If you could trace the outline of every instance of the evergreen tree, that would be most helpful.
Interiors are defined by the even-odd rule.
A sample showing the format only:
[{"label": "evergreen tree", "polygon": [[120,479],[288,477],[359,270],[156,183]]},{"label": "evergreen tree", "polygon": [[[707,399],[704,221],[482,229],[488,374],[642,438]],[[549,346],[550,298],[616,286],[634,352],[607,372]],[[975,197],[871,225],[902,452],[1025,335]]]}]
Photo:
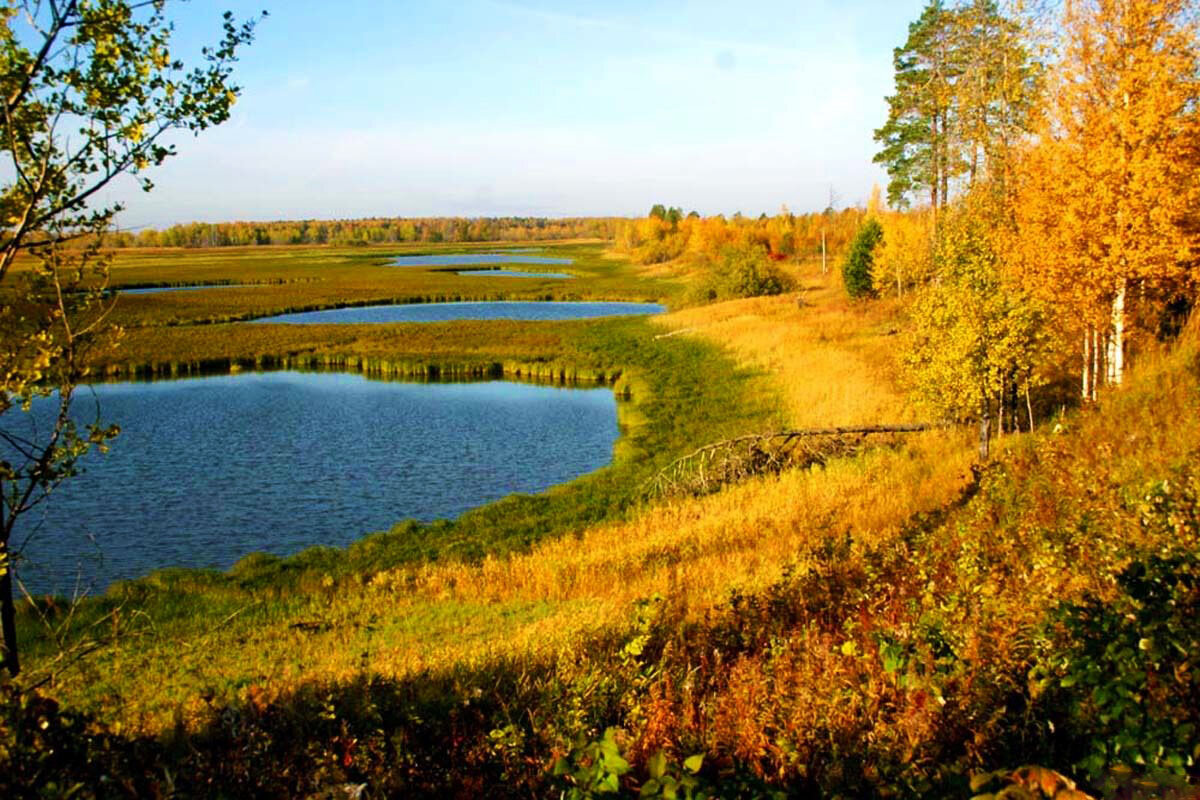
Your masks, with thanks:
[{"label": "evergreen tree", "polygon": [[875,251],[882,240],[883,232],[879,221],[872,216],[860,227],[851,244],[843,269],[844,285],[849,296],[853,298],[869,297],[876,295],[873,280],[873,263]]},{"label": "evergreen tree", "polygon": [[935,211],[948,203],[950,190],[958,182],[970,186],[987,173],[1004,173],[1013,141],[1029,126],[1030,109],[1038,92],[1040,72],[1032,58],[1020,25],[1000,13],[996,0],[970,0],[948,8],[941,0],[932,0],[911,27],[905,44],[894,51],[895,93],[887,98],[889,109],[887,122],[873,134],[882,147],[873,161],[884,165],[889,174],[888,196],[891,207],[902,208],[921,192],[928,192],[930,205]]},{"label": "evergreen tree", "polygon": [[945,202],[948,178],[947,131],[950,125],[951,104],[950,21],[953,14],[944,8],[941,0],[931,0],[917,21],[910,23],[908,37],[904,45],[893,50],[896,93],[887,98],[889,113],[887,121],[873,136],[884,147],[873,160],[885,166],[891,178],[888,187],[889,205],[899,208],[907,206],[910,197],[928,190],[931,206],[936,209]]}]

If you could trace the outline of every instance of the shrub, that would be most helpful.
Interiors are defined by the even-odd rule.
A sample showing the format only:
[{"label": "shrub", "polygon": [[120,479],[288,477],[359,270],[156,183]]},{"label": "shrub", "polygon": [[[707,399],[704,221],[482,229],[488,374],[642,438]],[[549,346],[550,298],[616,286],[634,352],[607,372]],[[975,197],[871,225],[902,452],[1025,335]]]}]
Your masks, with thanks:
[{"label": "shrub", "polygon": [[1195,767],[1195,758],[1200,749],[1200,557],[1194,549],[1197,501],[1185,487],[1163,482],[1160,490],[1150,493],[1145,523],[1166,522],[1182,544],[1173,552],[1152,554],[1132,562],[1117,576],[1118,595],[1111,599],[1091,598],[1082,602],[1063,604],[1056,617],[1067,642],[1054,653],[1046,671],[1056,679],[1074,736],[1081,742],[1083,754],[1076,767],[1106,792],[1115,788],[1111,783],[1125,774],[1165,785],[1173,778],[1184,779]]},{"label": "shrub", "polygon": [[701,289],[702,299],[707,300],[730,299],[780,294],[792,288],[792,281],[770,259],[765,248],[759,245],[745,245],[736,247],[728,247],[723,250],[720,260],[714,267]]}]

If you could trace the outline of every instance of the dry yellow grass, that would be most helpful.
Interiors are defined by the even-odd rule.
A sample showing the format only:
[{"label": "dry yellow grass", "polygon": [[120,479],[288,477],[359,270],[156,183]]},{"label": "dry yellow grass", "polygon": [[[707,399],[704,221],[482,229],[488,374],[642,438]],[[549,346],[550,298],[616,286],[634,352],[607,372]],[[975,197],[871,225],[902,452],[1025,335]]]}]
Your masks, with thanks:
[{"label": "dry yellow grass", "polygon": [[380,573],[367,586],[333,592],[314,592],[308,605],[275,625],[213,630],[198,640],[159,642],[127,661],[115,653],[94,663],[89,682],[109,671],[131,670],[154,678],[122,698],[137,727],[152,731],[172,723],[178,702],[199,713],[202,693],[213,686],[251,686],[267,698],[304,682],[345,681],[365,672],[387,678],[402,678],[423,670],[482,664],[493,660],[553,657],[585,642],[601,630],[628,623],[633,601],[659,594],[698,617],[736,589],[750,593],[778,580],[787,565],[804,570],[827,537],[853,536],[856,546],[869,546],[896,534],[906,519],[944,504],[960,489],[967,474],[969,448],[955,438],[939,433],[923,435],[903,449],[878,451],[822,469],[800,470],[754,480],[708,497],[676,501],[651,508],[632,521],[592,529],[580,537],[547,542],[525,555],[488,559],[479,565],[437,564]]},{"label": "dry yellow grass", "polygon": [[700,336],[728,347],[743,364],[764,370],[779,387],[785,401],[785,418],[796,427],[911,421],[914,413],[897,383],[895,353],[898,343],[900,307],[892,300],[858,304],[847,299],[835,274],[820,275],[819,265],[806,265],[799,270],[800,291],[780,296],[752,298],[683,310],[655,319],[678,335]]},{"label": "dry yellow grass", "polygon": [[[124,698],[131,722],[150,731],[171,723],[176,706],[201,710],[200,694],[214,686],[250,687],[268,697],[300,682],[345,680],[364,672],[396,679],[424,669],[478,664],[499,658],[555,658],[607,628],[628,624],[632,602],[660,593],[696,616],[728,597],[731,590],[753,591],[777,580],[787,565],[805,568],[812,551],[832,536],[852,536],[857,546],[876,544],[896,534],[910,516],[942,506],[960,490],[967,477],[971,449],[960,433],[941,431],[914,436],[898,448],[877,450],[819,467],[758,478],[707,497],[679,499],[648,506],[630,521],[593,528],[578,536],[542,543],[526,554],[488,559],[479,564],[429,564],[376,574],[367,585],[313,591],[306,607],[292,610],[275,624],[248,629],[233,625],[185,642],[164,641],[138,650],[137,663],[122,663],[119,651],[96,661],[89,681],[106,671],[135,670],[155,678]],[[669,329],[721,342],[746,364],[763,370],[763,379],[787,403],[787,420],[798,426],[892,421],[905,418],[906,406],[890,375],[894,306],[857,307],[842,301],[834,284],[810,275],[805,307],[798,309],[794,296],[743,300],[678,312],[663,319]]]}]

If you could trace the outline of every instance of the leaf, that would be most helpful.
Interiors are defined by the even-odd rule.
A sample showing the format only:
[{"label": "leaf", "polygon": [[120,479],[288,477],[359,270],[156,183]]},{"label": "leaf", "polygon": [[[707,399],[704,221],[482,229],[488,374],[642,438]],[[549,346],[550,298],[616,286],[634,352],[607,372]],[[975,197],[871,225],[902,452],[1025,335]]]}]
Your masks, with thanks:
[{"label": "leaf", "polygon": [[704,759],[704,753],[689,756],[683,763],[684,769],[693,774],[699,773]]},{"label": "leaf", "polygon": [[1003,773],[993,772],[983,772],[973,774],[970,778],[969,786],[971,791],[975,792],[981,789]]},{"label": "leaf", "polygon": [[664,753],[660,750],[650,757],[647,763],[649,773],[652,779],[657,779],[662,777],[666,769],[667,761]]}]

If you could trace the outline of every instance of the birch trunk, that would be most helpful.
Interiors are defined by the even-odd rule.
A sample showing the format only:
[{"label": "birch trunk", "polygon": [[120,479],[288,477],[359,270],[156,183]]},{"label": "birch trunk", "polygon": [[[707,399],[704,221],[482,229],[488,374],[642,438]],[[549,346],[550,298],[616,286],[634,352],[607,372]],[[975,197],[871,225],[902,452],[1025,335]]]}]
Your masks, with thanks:
[{"label": "birch trunk", "polygon": [[980,460],[985,462],[989,459],[990,447],[989,437],[990,431],[990,402],[985,399],[982,404],[981,415],[979,423],[979,456]]},{"label": "birch trunk", "polygon": [[1112,322],[1113,332],[1110,340],[1107,354],[1108,368],[1108,383],[1118,386],[1123,383],[1124,361],[1124,333],[1126,288],[1123,282],[1113,300],[1112,311]]}]

